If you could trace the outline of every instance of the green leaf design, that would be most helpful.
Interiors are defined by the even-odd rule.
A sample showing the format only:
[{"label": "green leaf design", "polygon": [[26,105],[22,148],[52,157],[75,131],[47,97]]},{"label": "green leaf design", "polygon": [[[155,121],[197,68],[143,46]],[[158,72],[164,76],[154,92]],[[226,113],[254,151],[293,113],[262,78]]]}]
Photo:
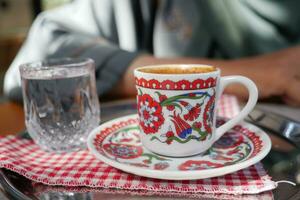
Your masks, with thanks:
[{"label": "green leaf design", "polygon": [[[179,143],[183,144],[189,142],[191,140],[195,140],[200,141],[202,137],[201,136],[199,137],[193,136],[195,135],[191,135],[189,136],[185,139],[181,139],[178,137],[177,136],[169,137],[168,140],[173,140],[178,142]],[[149,140],[154,141],[152,140],[157,140],[161,142],[162,143],[166,143],[165,141],[161,141],[158,137],[154,136]]]},{"label": "green leaf design", "polygon": [[[239,152],[239,158],[236,160],[229,162],[224,163],[224,165],[231,165],[237,163],[241,161],[247,157],[248,157],[251,151],[251,147],[250,144],[246,143],[245,145],[238,146],[234,149],[232,150],[240,149],[238,150],[242,150],[245,149],[245,153],[241,155]],[[220,151],[218,151],[218,150],[214,148],[210,148],[209,150],[209,154],[217,153],[218,154],[224,154],[224,152]]]},{"label": "green leaf design", "polygon": [[143,95],[143,93],[141,89],[139,87],[138,89],[138,93],[139,95]]},{"label": "green leaf design", "polygon": [[139,126],[135,126],[126,128],[120,130],[119,132],[127,132],[133,130],[140,130]]},{"label": "green leaf design", "polygon": [[166,143],[164,141],[160,140],[157,136],[153,136],[150,140],[150,141],[157,140],[162,143]]},{"label": "green leaf design", "polygon": [[148,158],[151,163],[152,159],[156,159],[162,161],[170,161],[170,159],[164,158],[154,154],[148,153],[143,153],[142,156],[144,156],[148,157]]},{"label": "green leaf design", "polygon": [[171,97],[162,102],[161,105],[162,106],[172,105],[172,103],[176,102],[176,101],[184,99],[192,99],[196,100],[197,99],[201,99],[208,96],[208,94],[203,94],[203,95],[191,97],[192,96],[180,95]]},{"label": "green leaf design", "polygon": [[161,96],[161,93],[157,91],[154,93],[157,94],[159,96]]},{"label": "green leaf design", "polygon": [[195,136],[191,135],[189,136],[184,140],[181,139],[175,136],[169,138],[172,139],[182,144],[186,143],[193,139],[195,140],[199,140],[200,139]]},{"label": "green leaf design", "polygon": [[208,134],[209,136],[208,132],[202,131],[200,129],[196,128],[193,126],[192,129],[197,132],[200,136],[200,140],[204,140],[207,136]]}]

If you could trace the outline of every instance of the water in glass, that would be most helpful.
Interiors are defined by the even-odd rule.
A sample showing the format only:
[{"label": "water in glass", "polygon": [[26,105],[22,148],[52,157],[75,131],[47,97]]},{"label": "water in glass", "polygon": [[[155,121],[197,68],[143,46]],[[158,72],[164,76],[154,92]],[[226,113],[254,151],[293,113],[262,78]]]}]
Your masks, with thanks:
[{"label": "water in glass", "polygon": [[26,117],[26,126],[31,137],[45,150],[59,152],[67,152],[77,150],[85,147],[85,142],[89,132],[99,124],[99,104],[96,92],[94,69],[92,63],[81,63],[88,66],[66,67],[49,66],[42,66],[31,71],[29,70],[23,74],[21,69],[25,113]]}]

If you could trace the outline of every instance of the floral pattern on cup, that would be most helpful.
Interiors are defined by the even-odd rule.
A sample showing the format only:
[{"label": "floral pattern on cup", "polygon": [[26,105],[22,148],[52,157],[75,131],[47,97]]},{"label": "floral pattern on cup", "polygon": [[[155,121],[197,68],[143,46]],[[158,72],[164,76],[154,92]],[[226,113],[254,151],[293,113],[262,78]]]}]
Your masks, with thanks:
[{"label": "floral pattern on cup", "polygon": [[[172,144],[175,141],[182,144],[189,142],[190,140],[201,141],[206,140],[208,136],[211,137],[214,116],[215,94],[215,90],[213,89],[211,95],[208,91],[204,92],[194,92],[168,97],[157,91],[155,92],[157,99],[157,101],[148,94],[143,94],[140,89],[137,98],[138,106],[139,122],[142,129],[145,134],[151,134],[154,136],[150,139],[153,140],[159,141],[168,145]],[[170,126],[167,132],[160,134],[161,128],[165,121],[171,121],[172,126]],[[167,116],[164,116],[164,109],[168,110],[171,114]],[[203,112],[201,111],[201,107],[205,104]]]},{"label": "floral pattern on cup", "polygon": [[157,132],[162,124],[163,124],[165,119],[164,118],[162,114],[162,108],[159,102],[156,102],[150,95],[146,94],[138,96],[138,104],[139,108],[138,110],[140,118],[140,124],[145,134],[153,134]]},{"label": "floral pattern on cup", "polygon": [[137,86],[140,86],[146,88],[158,89],[167,90],[193,90],[210,88],[216,86],[217,82],[217,78],[210,77],[206,79],[196,79],[192,81],[186,80],[172,81],[174,80],[165,80],[161,81],[154,79],[147,80],[147,79],[135,77],[135,82]]}]

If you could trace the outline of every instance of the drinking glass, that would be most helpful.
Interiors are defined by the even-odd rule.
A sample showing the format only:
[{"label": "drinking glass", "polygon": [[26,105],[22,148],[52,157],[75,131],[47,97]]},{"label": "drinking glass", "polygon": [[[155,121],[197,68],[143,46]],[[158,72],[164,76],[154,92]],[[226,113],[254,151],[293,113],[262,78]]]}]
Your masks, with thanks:
[{"label": "drinking glass", "polygon": [[33,139],[42,149],[59,153],[75,151],[84,148],[87,137],[90,131],[98,125],[100,121],[99,101],[96,90],[95,75],[95,68],[93,60],[89,59],[77,59],[65,58],[24,64],[20,66],[25,116],[25,121],[28,132]]}]

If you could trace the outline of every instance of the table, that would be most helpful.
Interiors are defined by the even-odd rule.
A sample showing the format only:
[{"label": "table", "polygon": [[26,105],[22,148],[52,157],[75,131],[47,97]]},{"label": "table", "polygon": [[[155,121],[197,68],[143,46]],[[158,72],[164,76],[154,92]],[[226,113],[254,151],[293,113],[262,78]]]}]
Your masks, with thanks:
[{"label": "table", "polygon": [[[276,135],[269,134],[273,144],[272,149],[266,158],[262,160],[265,168],[274,181],[284,180],[288,180],[296,183],[300,183],[300,149],[298,149],[288,142]],[[0,172],[0,183],[2,183],[2,189],[0,185],[0,199],[29,199],[40,199],[42,195],[37,195],[37,189],[32,186],[31,181],[13,172],[1,169]],[[93,192],[84,193],[80,192],[61,192],[58,187],[54,187],[43,185],[41,193],[44,194],[43,198],[48,199],[56,198],[81,199],[150,199],[174,199],[174,197],[146,196],[133,196],[129,194],[122,194],[117,190],[114,191],[100,190]],[[25,129],[24,122],[23,110],[21,106],[13,103],[4,103],[0,105],[0,120],[1,124],[0,131],[0,135],[5,135],[19,132]],[[119,116],[130,114],[135,112],[135,100],[122,100],[101,104],[101,121],[103,122]],[[288,199],[292,200],[300,199],[300,185],[294,186],[284,183],[280,183],[273,193],[275,199]],[[278,112],[299,120],[300,118],[300,109],[279,105],[259,104],[258,106],[268,111]],[[179,197],[175,199],[186,199],[186,197]],[[208,198],[212,200],[217,198]]]},{"label": "table", "polygon": [[0,130],[0,135],[16,134],[24,130],[25,128],[24,118],[23,107],[20,105],[16,103],[10,102],[5,102],[0,104],[0,125],[1,123]]}]

